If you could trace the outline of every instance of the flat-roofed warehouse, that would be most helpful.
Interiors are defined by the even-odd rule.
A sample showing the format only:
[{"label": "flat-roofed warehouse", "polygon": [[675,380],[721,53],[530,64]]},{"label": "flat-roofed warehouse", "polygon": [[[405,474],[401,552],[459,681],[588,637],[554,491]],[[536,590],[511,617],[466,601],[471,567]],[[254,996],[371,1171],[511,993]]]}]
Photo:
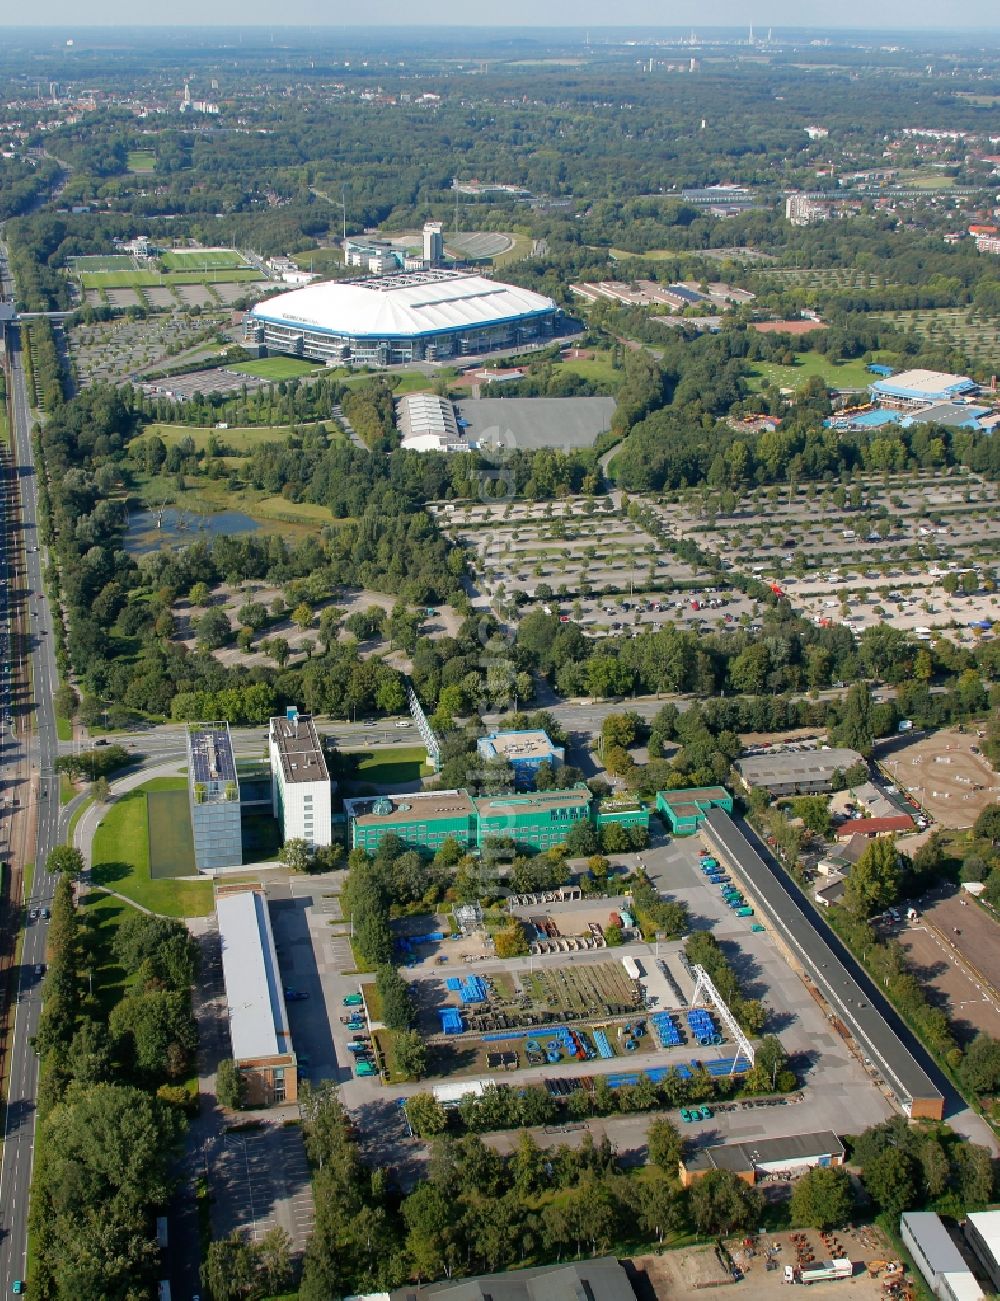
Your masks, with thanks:
[{"label": "flat-roofed warehouse", "polygon": [[838,1166],[844,1163],[845,1147],[836,1134],[828,1130],[808,1134],[767,1138],[715,1145],[699,1149],[685,1156],[680,1163],[680,1181],[685,1188],[713,1170],[727,1170],[753,1185],[758,1175],[780,1171],[801,1171],[817,1166]]},{"label": "flat-roofed warehouse", "polygon": [[727,813],[716,807],[707,813],[702,830],[721,859],[769,921],[772,928],[816,986],[834,1014],[842,1021],[865,1057],[895,1095],[902,1109],[912,1118],[943,1119],[945,1097],[903,1039],[909,1033],[866,976],[856,977],[847,969],[831,933],[810,910],[776,865],[769,864]]},{"label": "flat-roofed warehouse", "polygon": [[216,908],[221,946],[232,1056],[246,1084],[247,1102],[253,1107],[297,1100],[297,1070],[264,888],[259,884],[220,885],[216,893]]},{"label": "flat-roofed warehouse", "polygon": [[607,396],[585,397],[532,397],[484,398],[457,402],[457,409],[466,439],[486,451],[495,451],[503,449],[534,450],[549,448],[568,450],[592,447],[600,436],[610,429],[616,405],[615,398]]},{"label": "flat-roofed warehouse", "polygon": [[764,788],[774,797],[788,795],[830,792],[833,788],[833,780],[836,773],[843,773],[855,765],[864,764],[864,758],[857,751],[841,748],[830,748],[793,752],[774,752],[741,758],[734,765],[747,789]]},{"label": "flat-roofed warehouse", "polygon": [[270,351],[340,364],[381,366],[476,355],[552,337],[560,310],[552,299],[528,290],[464,272],[433,269],[367,279],[321,282],[277,296],[254,306],[244,320],[245,340],[265,345]]}]

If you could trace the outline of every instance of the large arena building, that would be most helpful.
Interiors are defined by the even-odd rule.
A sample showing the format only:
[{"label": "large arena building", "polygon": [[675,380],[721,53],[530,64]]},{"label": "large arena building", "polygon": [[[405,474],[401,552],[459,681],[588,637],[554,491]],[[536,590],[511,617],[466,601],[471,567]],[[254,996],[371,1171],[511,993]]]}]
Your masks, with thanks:
[{"label": "large arena building", "polygon": [[553,300],[526,289],[459,271],[431,269],[368,279],[323,282],[283,294],[254,306],[245,319],[245,340],[267,347],[268,351],[339,364],[378,366],[470,356],[529,343],[552,336],[559,310]]}]

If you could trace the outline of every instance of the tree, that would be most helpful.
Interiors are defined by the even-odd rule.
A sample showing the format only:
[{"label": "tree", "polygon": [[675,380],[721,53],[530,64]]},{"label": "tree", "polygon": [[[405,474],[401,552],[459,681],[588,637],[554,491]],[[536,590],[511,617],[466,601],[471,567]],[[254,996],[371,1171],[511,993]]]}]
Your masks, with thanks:
[{"label": "tree", "polygon": [[841,1227],[849,1221],[852,1215],[854,1202],[850,1178],[844,1167],[815,1167],[804,1175],[794,1186],[791,1201],[792,1222],[796,1226],[827,1230]]},{"label": "tree", "polygon": [[427,1071],[427,1046],[422,1036],[416,1030],[402,1030],[397,1033],[393,1045],[393,1052],[396,1071],[409,1080],[420,1080]]},{"label": "tree", "polygon": [[680,1133],[674,1125],[666,1119],[659,1118],[652,1121],[647,1132],[647,1144],[648,1160],[672,1177],[677,1177],[684,1146]]},{"label": "tree", "polygon": [[994,846],[1000,845],[1000,802],[985,806],[976,819],[973,830],[976,837],[991,841]]},{"label": "tree", "polygon": [[844,900],[845,906],[856,918],[867,918],[893,904],[899,897],[901,876],[894,836],[873,838],[852,869],[846,881]]},{"label": "tree", "polygon": [[377,990],[382,1006],[382,1020],[390,1030],[405,1030],[410,1026],[414,1015],[414,1008],[408,985],[395,967],[386,964],[379,967],[376,979]]},{"label": "tree", "polygon": [[787,1056],[782,1045],[776,1036],[768,1035],[761,1040],[755,1055],[755,1067],[760,1068],[767,1078],[772,1092],[776,1087],[778,1075],[783,1071],[787,1063]]},{"label": "tree", "polygon": [[91,796],[94,802],[99,804],[108,802],[110,794],[110,784],[107,778],[102,776],[92,783],[90,788]]},{"label": "tree", "polygon": [[53,848],[49,853],[46,860],[46,869],[51,873],[64,873],[70,876],[77,876],[83,871],[85,864],[81,850],[69,845],[60,845]]},{"label": "tree", "polygon": [[291,619],[298,627],[304,631],[312,624],[314,615],[310,606],[304,602],[300,602],[291,613]]},{"label": "tree", "polygon": [[197,642],[207,650],[215,650],[226,644],[231,635],[232,631],[228,615],[222,609],[212,608],[207,611],[194,622],[193,628]]},{"label": "tree", "polygon": [[763,1202],[760,1192],[744,1183],[733,1171],[711,1170],[695,1182],[690,1190],[689,1199],[690,1211],[699,1233],[728,1235],[735,1230],[749,1227],[757,1223]]},{"label": "tree", "polygon": [[197,1033],[187,994],[173,991],[154,988],[132,993],[113,1008],[109,1020],[109,1028],[121,1051],[125,1051],[142,1071],[152,1076],[167,1074],[176,1078],[183,1074],[197,1043]]},{"label": "tree", "polygon": [[249,601],[240,607],[237,613],[238,620],[241,625],[255,632],[260,630],[267,623],[268,613],[266,606],[259,602]]},{"label": "tree", "polygon": [[872,717],[873,704],[869,688],[865,682],[855,682],[850,687],[844,700],[840,720],[831,732],[831,739],[835,744],[856,750],[864,756],[871,753],[874,736]]},{"label": "tree", "polygon": [[228,1238],[211,1242],[202,1269],[202,1282],[210,1291],[214,1301],[255,1301],[264,1296],[255,1247],[239,1230],[235,1230]]},{"label": "tree", "polygon": [[273,1296],[286,1293],[292,1286],[294,1275],[291,1238],[283,1228],[276,1226],[268,1231],[255,1246],[255,1253],[262,1296]]},{"label": "tree", "polygon": [[408,1098],[406,1104],[406,1114],[411,1128],[417,1137],[428,1139],[444,1132],[447,1126],[447,1113],[431,1093],[420,1093]]},{"label": "tree", "polygon": [[278,853],[279,860],[287,866],[290,871],[305,873],[310,871],[313,865],[313,856],[309,843],[303,839],[293,838],[284,843]]},{"label": "tree", "polygon": [[916,1161],[906,1152],[896,1147],[888,1147],[863,1166],[862,1180],[867,1190],[880,1209],[887,1212],[894,1218],[919,1203],[920,1197],[918,1180],[919,1170]]},{"label": "tree", "polygon": [[994,1095],[1000,1088],[1000,1043],[984,1032],[980,1032],[965,1052],[959,1071],[959,1075],[964,1087],[975,1094]]},{"label": "tree", "polygon": [[189,603],[193,606],[200,607],[204,607],[208,600],[210,594],[208,586],[204,582],[199,581],[192,586],[189,592]]},{"label": "tree", "polygon": [[218,1102],[224,1107],[231,1110],[241,1110],[245,1104],[246,1092],[245,1080],[232,1058],[224,1058],[219,1064],[216,1077],[216,1094]]},{"label": "tree", "polygon": [[825,838],[830,836],[832,828],[832,822],[826,797],[822,796],[802,796],[792,801],[792,811],[794,816],[800,818],[806,828]]}]

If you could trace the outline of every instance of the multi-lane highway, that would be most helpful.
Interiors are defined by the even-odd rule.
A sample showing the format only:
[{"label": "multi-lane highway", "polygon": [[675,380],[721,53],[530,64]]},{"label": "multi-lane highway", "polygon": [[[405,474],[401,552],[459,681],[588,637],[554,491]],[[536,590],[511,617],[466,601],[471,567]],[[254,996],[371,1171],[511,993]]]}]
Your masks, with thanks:
[{"label": "multi-lane highway", "polygon": [[[12,604],[17,607],[22,635],[20,643],[30,668],[30,692],[21,699],[13,716],[14,731],[4,737],[3,778],[21,769],[30,772],[30,779],[20,785],[20,802],[29,827],[34,827],[34,849],[29,840],[26,852],[36,865],[31,896],[24,902],[27,910],[43,909],[51,902],[56,880],[43,867],[50,851],[58,842],[59,798],[54,764],[57,748],[53,695],[57,682],[50,613],[43,589],[37,527],[37,486],[30,437],[30,406],[17,329],[10,331],[8,372],[11,416],[11,460],[20,500],[20,528],[13,528],[4,560]],[[45,963],[47,920],[40,916],[27,922],[19,967],[15,974],[16,994],[15,1023],[10,1045],[9,1092],[4,1117],[2,1165],[0,1169],[0,1293],[9,1295],[14,1280],[25,1276],[28,1207],[34,1146],[38,1064],[31,1044],[41,1008],[41,967]],[[5,250],[0,244],[0,290],[11,293]]]}]

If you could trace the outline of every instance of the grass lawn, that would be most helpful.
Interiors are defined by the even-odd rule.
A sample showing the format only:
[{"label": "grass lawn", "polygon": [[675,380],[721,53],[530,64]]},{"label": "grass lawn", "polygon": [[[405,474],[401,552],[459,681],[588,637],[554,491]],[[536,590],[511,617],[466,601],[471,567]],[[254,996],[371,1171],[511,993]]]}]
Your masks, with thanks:
[{"label": "grass lawn", "polygon": [[292,502],[280,496],[273,496],[259,501],[248,507],[248,514],[268,520],[324,524],[333,522],[329,508],[319,503]]},{"label": "grass lawn", "polygon": [[558,362],[559,370],[573,373],[587,379],[617,387],[623,382],[623,371],[613,369],[611,362],[611,350],[594,350],[593,359],[571,359]]},{"label": "grass lawn", "polygon": [[156,155],[154,151],[136,150],[127,152],[127,165],[130,172],[137,173],[149,173],[154,171],[156,166]]},{"label": "grass lawn", "polygon": [[[231,448],[234,453],[249,452],[264,442],[284,442],[292,433],[290,426],[235,427],[221,430],[179,425],[153,424],[146,426],[140,438],[159,436],[167,447],[180,443],[184,439],[190,436],[199,452],[206,449],[210,438],[214,438],[219,444]],[[330,437],[336,441],[344,437],[332,421],[328,426]],[[303,425],[297,427],[307,428],[311,426]]]},{"label": "grass lawn", "polygon": [[324,370],[322,365],[292,357],[274,356],[252,361],[235,363],[226,367],[227,370],[263,379],[285,380]]},{"label": "grass lawn", "polygon": [[401,746],[380,750],[374,753],[365,752],[359,762],[357,780],[376,785],[396,784],[414,781],[431,773],[433,769],[427,762],[426,749],[422,746]]},{"label": "grass lawn", "polygon": [[761,390],[768,382],[780,387],[796,388],[812,376],[819,376],[829,387],[865,389],[874,379],[862,360],[839,361],[811,351],[796,354],[795,365],[787,366],[771,363],[760,363],[752,368],[749,386],[752,390]]},{"label": "grass lawn", "polygon": [[513,239],[513,246],[505,251],[496,255],[492,259],[494,267],[499,268],[524,259],[530,255],[533,245],[533,240],[531,236],[518,232],[509,232]]},{"label": "grass lawn", "polygon": [[665,249],[656,249],[638,253],[620,249],[612,248],[608,252],[611,257],[620,260],[639,258],[652,261],[673,259],[681,255],[674,251]]},{"label": "grass lawn", "polygon": [[73,736],[72,725],[71,720],[56,716],[56,724],[57,736],[60,741],[71,741]]},{"label": "grass lawn", "polygon": [[67,773],[60,773],[59,788],[59,798],[61,806],[70,802],[78,793],[75,788],[72,781]]},{"label": "grass lawn", "polygon": [[161,255],[160,260],[166,269],[173,271],[184,271],[194,269],[233,269],[245,267],[245,260],[236,250],[222,249],[179,249],[166,251]]},{"label": "grass lawn", "polygon": [[0,443],[5,445],[8,444],[8,423],[5,403],[0,403]]},{"label": "grass lawn", "polygon": [[264,279],[258,271],[248,268],[223,268],[216,270],[185,270],[162,273],[155,270],[131,271],[116,271],[104,273],[83,273],[80,277],[82,287],[86,289],[170,287],[175,284],[203,284],[249,282],[259,281]]},{"label": "grass lawn", "polygon": [[93,882],[102,885],[155,912],[172,917],[203,916],[212,912],[212,884],[208,881],[151,880],[147,823],[147,791],[178,789],[184,785],[184,778],[155,778],[123,796],[114,803],[96,831],[93,843]]}]

